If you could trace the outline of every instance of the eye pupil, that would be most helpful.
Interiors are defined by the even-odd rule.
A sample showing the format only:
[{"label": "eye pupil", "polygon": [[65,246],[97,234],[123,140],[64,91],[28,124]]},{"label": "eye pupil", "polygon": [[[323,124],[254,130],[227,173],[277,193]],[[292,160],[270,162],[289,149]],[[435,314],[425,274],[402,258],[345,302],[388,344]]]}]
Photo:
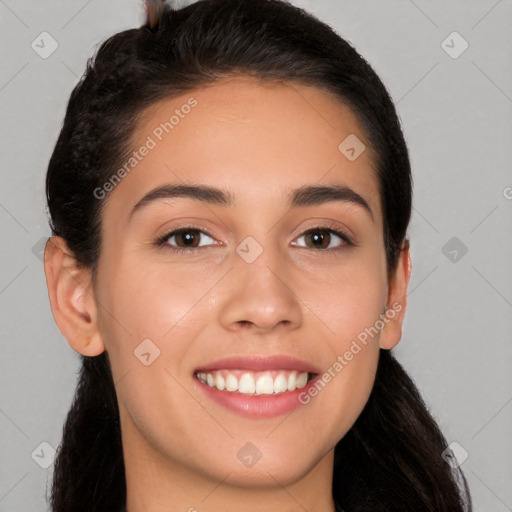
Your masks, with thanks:
[{"label": "eye pupil", "polygon": [[185,246],[188,247],[192,246],[195,247],[196,245],[192,243],[192,244],[187,243],[192,241],[194,237],[197,237],[196,234],[190,234],[193,233],[197,233],[197,230],[192,230],[188,229],[188,230],[181,231],[180,236],[179,234],[178,240],[184,241],[185,239]]},{"label": "eye pupil", "polygon": [[[329,245],[329,232],[325,230],[317,230],[311,233],[310,234],[310,235],[314,241],[314,247],[321,247],[323,248]],[[326,239],[327,240],[327,244],[323,244],[323,243]],[[318,245],[317,242],[321,242]]]}]

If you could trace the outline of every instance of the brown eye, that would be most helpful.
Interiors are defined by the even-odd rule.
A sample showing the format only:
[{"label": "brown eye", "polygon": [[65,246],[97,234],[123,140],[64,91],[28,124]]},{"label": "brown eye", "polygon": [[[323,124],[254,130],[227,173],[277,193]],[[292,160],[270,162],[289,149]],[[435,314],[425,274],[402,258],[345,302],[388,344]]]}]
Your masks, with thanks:
[{"label": "brown eye", "polygon": [[312,245],[306,244],[310,247],[317,248],[327,248],[329,245],[331,237],[329,231],[325,230],[317,230],[312,232],[305,234],[306,240],[310,240]]},{"label": "brown eye", "polygon": [[156,246],[163,246],[169,249],[178,251],[181,250],[200,248],[212,244],[204,243],[200,244],[204,236],[209,237],[213,242],[213,238],[202,230],[190,227],[185,227],[170,232],[158,238],[156,241]]},{"label": "brown eye", "polygon": [[[335,250],[347,245],[352,245],[352,243],[348,236],[341,232],[328,228],[317,228],[306,231],[300,238],[305,238],[306,242],[304,245],[300,244],[296,244],[307,248],[316,249]],[[340,241],[334,246],[328,247],[334,242],[336,242],[337,237]]]},{"label": "brown eye", "polygon": [[[201,231],[197,230],[188,229],[184,230],[176,231],[174,235],[177,245],[181,247],[197,247],[199,240],[198,234]],[[180,245],[182,243],[185,245]]]}]

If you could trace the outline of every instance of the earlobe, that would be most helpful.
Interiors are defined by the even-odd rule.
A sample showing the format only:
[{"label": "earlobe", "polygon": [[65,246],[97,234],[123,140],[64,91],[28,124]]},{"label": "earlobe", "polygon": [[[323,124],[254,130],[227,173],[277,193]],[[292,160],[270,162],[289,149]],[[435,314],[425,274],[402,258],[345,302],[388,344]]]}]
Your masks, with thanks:
[{"label": "earlobe", "polygon": [[408,288],[412,267],[410,256],[409,240],[405,240],[400,253],[396,270],[389,280],[389,285],[387,303],[383,329],[381,331],[379,339],[379,347],[385,349],[390,349],[397,345],[402,336],[402,327],[406,309]]},{"label": "earlobe", "polygon": [[68,249],[65,241],[62,237],[52,236],[46,243],[44,258],[44,268],[52,312],[57,326],[72,348],[79,353],[86,356],[95,356],[100,354],[106,349],[99,332],[97,322],[97,307],[93,292],[90,269],[78,266],[76,260]]}]

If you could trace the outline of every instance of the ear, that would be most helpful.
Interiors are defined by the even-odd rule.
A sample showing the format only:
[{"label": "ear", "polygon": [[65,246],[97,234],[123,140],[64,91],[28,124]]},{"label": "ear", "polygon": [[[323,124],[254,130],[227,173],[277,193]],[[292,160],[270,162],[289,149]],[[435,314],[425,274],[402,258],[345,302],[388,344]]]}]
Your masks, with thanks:
[{"label": "ear", "polygon": [[379,343],[380,348],[386,349],[390,349],[397,345],[402,336],[402,328],[407,302],[407,294],[409,281],[412,267],[411,263],[409,241],[405,240],[400,253],[396,270],[388,279],[388,285],[387,310],[384,316],[384,326],[380,332]]},{"label": "ear", "polygon": [[65,241],[62,237],[52,236],[47,241],[44,254],[44,268],[51,307],[56,324],[72,348],[77,352],[85,356],[97,356],[105,350],[105,346],[99,332],[97,324],[97,307],[93,292],[91,269],[78,265],[76,260],[68,249]]}]

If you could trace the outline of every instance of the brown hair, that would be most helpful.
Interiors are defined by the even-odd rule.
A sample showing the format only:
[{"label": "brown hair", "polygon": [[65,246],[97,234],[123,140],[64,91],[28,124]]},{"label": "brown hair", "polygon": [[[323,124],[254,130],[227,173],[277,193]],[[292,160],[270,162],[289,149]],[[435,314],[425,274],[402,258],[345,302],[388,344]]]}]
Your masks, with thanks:
[{"label": "brown hair", "polygon": [[[377,158],[377,172],[382,206],[385,248],[389,272],[395,270],[411,214],[412,184],[408,151],[392,100],[378,76],[358,52],[326,24],[284,0],[201,0],[177,11],[165,6],[151,24],[117,33],[104,42],[88,64],[86,71],[72,92],[61,131],[48,167],[46,187],[52,234],[63,237],[80,265],[96,270],[101,242],[102,201],[95,197],[94,190],[109,179],[128,154],[138,115],[152,104],[208,84],[231,73],[243,73],[266,80],[295,81],[329,91],[355,112]],[[352,428],[336,446],[332,487],[334,500],[347,512],[378,511],[457,512],[472,509],[465,478],[460,489],[450,466],[441,455],[448,445],[412,381],[390,351],[381,349],[375,383],[367,404]],[[53,512],[119,512],[125,507],[126,489],[118,406],[107,352],[95,357],[80,356],[82,365],[73,404],[68,414],[55,463],[51,502]]]}]

